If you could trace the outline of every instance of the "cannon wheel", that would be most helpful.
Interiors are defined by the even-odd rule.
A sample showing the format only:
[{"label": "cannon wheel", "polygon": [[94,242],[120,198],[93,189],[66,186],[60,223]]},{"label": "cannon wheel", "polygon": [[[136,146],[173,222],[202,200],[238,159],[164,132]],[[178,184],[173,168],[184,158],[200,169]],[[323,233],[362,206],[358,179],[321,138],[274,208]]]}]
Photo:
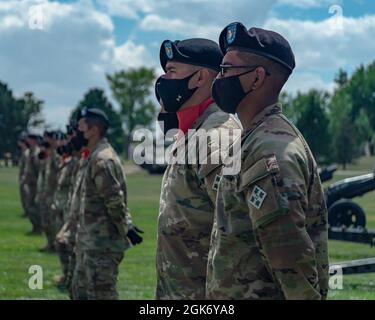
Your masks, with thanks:
[{"label": "cannon wheel", "polygon": [[328,210],[328,215],[329,225],[333,227],[343,227],[341,226],[350,227],[366,227],[366,217],[364,212],[362,208],[357,204],[347,199],[341,199],[341,200],[334,202]]}]

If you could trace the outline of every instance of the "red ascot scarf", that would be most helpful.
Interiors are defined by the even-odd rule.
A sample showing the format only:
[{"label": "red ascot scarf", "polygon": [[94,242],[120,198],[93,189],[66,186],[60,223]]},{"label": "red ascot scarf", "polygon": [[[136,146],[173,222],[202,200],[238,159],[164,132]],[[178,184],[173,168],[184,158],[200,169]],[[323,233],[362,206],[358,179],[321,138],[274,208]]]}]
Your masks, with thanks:
[{"label": "red ascot scarf", "polygon": [[177,112],[177,116],[179,121],[179,129],[181,130],[186,134],[193,124],[214,101],[210,96],[209,98],[199,104],[182,110]]},{"label": "red ascot scarf", "polygon": [[84,148],[81,152],[80,155],[81,153],[81,158],[86,159],[89,157],[90,152],[88,148]]}]

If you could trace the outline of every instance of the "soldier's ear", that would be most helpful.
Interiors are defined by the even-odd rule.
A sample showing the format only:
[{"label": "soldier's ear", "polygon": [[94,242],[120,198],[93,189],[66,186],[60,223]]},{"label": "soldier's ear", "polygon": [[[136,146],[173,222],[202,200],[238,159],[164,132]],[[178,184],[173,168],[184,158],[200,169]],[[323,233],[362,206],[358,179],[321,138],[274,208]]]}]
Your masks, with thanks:
[{"label": "soldier's ear", "polygon": [[91,128],[93,128],[94,134],[99,136],[100,134],[100,128],[97,126],[95,125]]},{"label": "soldier's ear", "polygon": [[198,73],[197,87],[201,87],[207,83],[210,79],[210,75],[209,71],[205,68],[202,68]]}]

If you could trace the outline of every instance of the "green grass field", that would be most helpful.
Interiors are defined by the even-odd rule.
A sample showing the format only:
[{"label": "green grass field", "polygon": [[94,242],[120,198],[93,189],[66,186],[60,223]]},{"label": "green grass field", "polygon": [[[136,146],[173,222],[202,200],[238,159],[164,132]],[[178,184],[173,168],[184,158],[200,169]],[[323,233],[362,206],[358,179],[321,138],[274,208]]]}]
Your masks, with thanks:
[{"label": "green grass field", "polygon": [[[0,299],[68,299],[66,293],[58,290],[53,283],[53,275],[60,273],[57,255],[38,252],[38,248],[44,247],[45,241],[42,236],[26,236],[25,234],[31,228],[27,219],[21,218],[21,208],[19,199],[16,168],[0,168]],[[121,265],[118,286],[121,299],[153,299],[155,286],[155,260],[156,238],[156,226],[161,179],[161,176],[152,176],[142,171],[127,176],[129,195],[129,205],[133,216],[134,222],[145,230],[144,241],[141,245],[133,248],[126,252],[125,258]],[[344,276],[344,290],[330,291],[330,299],[375,299],[375,274]],[[365,245],[331,241],[329,245],[331,262],[371,257],[375,257],[375,248]],[[375,228],[375,191],[355,200],[367,211],[368,228]],[[44,286],[42,290],[31,290],[28,286],[29,275],[28,270],[31,265],[39,265],[43,268],[44,276]],[[334,181],[356,174],[360,174],[372,169],[375,159],[365,159],[352,166],[348,172],[340,171],[335,175]]]}]

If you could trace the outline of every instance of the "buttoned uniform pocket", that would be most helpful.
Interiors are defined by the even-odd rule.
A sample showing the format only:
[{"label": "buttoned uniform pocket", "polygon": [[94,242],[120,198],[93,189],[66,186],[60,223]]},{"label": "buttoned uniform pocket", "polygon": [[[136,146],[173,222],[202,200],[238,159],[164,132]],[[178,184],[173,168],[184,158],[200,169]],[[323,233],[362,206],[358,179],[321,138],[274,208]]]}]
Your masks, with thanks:
[{"label": "buttoned uniform pocket", "polygon": [[240,179],[239,175],[223,175],[220,179],[218,189],[218,195],[216,201],[216,208],[215,208],[217,223],[217,227],[220,233],[228,234],[233,232],[233,228],[236,229],[237,223],[236,221],[242,221],[240,218],[243,211],[238,209],[242,206],[239,204],[243,203],[240,192],[238,194],[238,187]]},{"label": "buttoned uniform pocket", "polygon": [[262,158],[259,160],[249,168],[240,174],[239,191],[244,194],[254,228],[261,228],[266,226],[288,212],[288,204],[287,200],[278,189],[277,182],[279,173],[279,169],[277,163],[275,156],[268,158]]}]

